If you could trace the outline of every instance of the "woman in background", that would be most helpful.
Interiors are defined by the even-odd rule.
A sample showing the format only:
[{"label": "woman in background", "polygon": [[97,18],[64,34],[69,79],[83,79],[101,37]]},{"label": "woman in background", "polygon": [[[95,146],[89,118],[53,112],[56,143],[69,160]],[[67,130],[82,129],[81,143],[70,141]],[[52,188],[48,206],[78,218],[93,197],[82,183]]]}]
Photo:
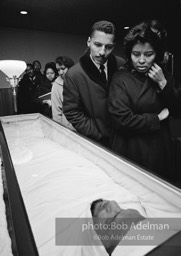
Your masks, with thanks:
[{"label": "woman in background", "polygon": [[53,84],[51,95],[52,113],[53,120],[73,130],[75,130],[72,125],[68,121],[63,113],[63,89],[64,77],[69,68],[71,68],[74,64],[73,60],[70,58],[66,56],[59,56],[61,57],[57,57],[55,61],[56,63],[56,67],[59,75]]},{"label": "woman in background", "polygon": [[[54,62],[50,62],[45,65],[44,76],[41,84],[37,89],[35,95],[35,104],[39,105],[38,106],[39,112],[44,115],[51,118],[52,117],[51,102],[51,91],[53,83],[57,77],[58,75],[58,74],[55,63]],[[49,96],[43,96],[48,93],[50,93]]]},{"label": "woman in background", "polygon": [[173,168],[173,157],[170,129],[169,128],[169,115],[179,115],[178,110],[179,100],[178,85],[173,78],[168,72],[163,64],[164,62],[165,42],[167,34],[165,30],[158,21],[153,20],[146,22],[142,22],[131,29],[126,36],[124,41],[125,45],[125,50],[127,61],[123,68],[114,75],[109,92],[108,108],[111,115],[113,127],[111,138],[111,147],[115,152],[156,173],[165,178],[174,179]]},{"label": "woman in background", "polygon": [[41,71],[41,66],[42,68],[40,61],[38,60],[34,60],[32,64],[33,64],[35,74],[36,74],[40,76],[42,76],[43,75]]}]

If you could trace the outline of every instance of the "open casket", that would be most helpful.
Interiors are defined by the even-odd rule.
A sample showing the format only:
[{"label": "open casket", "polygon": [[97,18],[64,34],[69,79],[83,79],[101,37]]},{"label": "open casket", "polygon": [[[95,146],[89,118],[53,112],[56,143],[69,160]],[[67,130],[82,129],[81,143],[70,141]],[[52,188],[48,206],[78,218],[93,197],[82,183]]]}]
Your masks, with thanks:
[{"label": "open casket", "polygon": [[[31,255],[50,256],[48,255],[75,256],[108,255],[102,245],[87,242],[86,238],[87,234],[77,228],[74,222],[80,218],[91,218],[90,211],[90,205],[93,200],[100,198],[117,201],[122,208],[135,208],[148,218],[168,218],[172,221],[176,220],[178,225],[172,226],[165,237],[152,243],[145,242],[125,243],[122,240],[111,255],[135,255],[174,255],[174,251],[181,251],[180,243],[181,239],[179,224],[181,215],[181,193],[180,189],[126,160],[114,154],[95,143],[39,114],[30,114],[28,115],[21,115],[1,117],[0,137],[1,153],[1,173],[2,178],[1,191],[4,195],[5,209],[7,224],[3,224],[9,232],[0,236],[0,255],[11,255],[10,251],[15,255],[26,256]],[[57,239],[57,225],[59,225],[58,229],[61,239]],[[57,223],[57,219],[62,220]],[[1,245],[6,243],[6,247]],[[7,249],[8,245],[12,248]],[[60,243],[62,238],[64,242]],[[170,249],[172,253],[168,254]],[[0,225],[0,233],[2,229]]]}]

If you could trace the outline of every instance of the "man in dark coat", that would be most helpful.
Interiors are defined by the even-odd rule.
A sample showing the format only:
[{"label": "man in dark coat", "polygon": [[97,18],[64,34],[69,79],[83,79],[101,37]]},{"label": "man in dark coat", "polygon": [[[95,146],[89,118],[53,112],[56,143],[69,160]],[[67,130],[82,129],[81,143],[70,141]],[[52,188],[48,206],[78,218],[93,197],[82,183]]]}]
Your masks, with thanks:
[{"label": "man in dark coat", "polygon": [[33,99],[35,91],[42,81],[42,76],[37,74],[35,74],[34,69],[32,64],[28,63],[27,62],[27,67],[26,72],[23,77],[19,84],[18,93],[17,98],[18,96],[18,114],[25,114],[39,112],[39,110],[35,104],[34,105]]},{"label": "man in dark coat", "polygon": [[121,57],[114,56],[112,52],[114,48],[115,40],[115,27],[111,22],[105,21],[101,21],[94,24],[89,38],[87,42],[88,48],[84,55],[80,58],[79,63],[70,68],[65,77],[63,95],[63,110],[66,117],[78,132],[106,146],[108,143],[110,131],[110,120],[107,107],[107,100],[110,83],[113,75],[125,62]]}]

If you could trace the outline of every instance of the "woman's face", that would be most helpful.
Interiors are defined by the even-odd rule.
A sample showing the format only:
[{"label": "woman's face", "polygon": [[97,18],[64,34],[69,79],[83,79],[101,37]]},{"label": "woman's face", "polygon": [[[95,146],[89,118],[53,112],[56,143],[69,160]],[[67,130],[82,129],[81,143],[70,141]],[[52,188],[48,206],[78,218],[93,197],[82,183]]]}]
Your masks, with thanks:
[{"label": "woman's face", "polygon": [[135,69],[139,72],[142,73],[146,73],[150,68],[153,64],[156,56],[156,53],[153,48],[150,44],[151,43],[144,43],[138,42],[140,43],[135,44],[132,49],[131,56],[132,64]]},{"label": "woman's face", "polygon": [[46,71],[46,75],[47,79],[51,82],[54,80],[56,75],[55,74],[54,70],[50,68],[49,67]]},{"label": "woman's face", "polygon": [[60,64],[56,63],[56,67],[59,75],[63,80],[66,73],[68,70],[68,68],[67,67],[63,65],[58,65]]}]

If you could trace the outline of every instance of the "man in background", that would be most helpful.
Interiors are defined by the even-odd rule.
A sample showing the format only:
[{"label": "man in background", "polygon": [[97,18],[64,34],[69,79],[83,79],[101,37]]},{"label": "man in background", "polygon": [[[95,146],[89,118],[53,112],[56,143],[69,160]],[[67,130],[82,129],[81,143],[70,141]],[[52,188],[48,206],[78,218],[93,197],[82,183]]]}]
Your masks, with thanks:
[{"label": "man in background", "polygon": [[18,94],[18,114],[25,114],[39,112],[39,110],[36,105],[35,103],[34,105],[33,99],[35,92],[35,91],[40,85],[42,81],[42,76],[38,75],[35,73],[33,65],[31,63],[27,63],[27,67],[25,73],[23,77],[19,83]]}]

